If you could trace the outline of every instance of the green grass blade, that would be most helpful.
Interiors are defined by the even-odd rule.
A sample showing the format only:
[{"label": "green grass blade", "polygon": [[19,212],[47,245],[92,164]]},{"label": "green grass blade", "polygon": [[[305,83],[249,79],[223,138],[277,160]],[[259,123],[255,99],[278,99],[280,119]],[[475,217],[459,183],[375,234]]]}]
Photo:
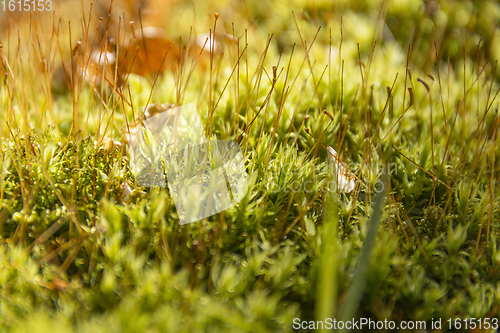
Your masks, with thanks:
[{"label": "green grass blade", "polygon": [[327,196],[325,207],[325,217],[321,237],[321,252],[319,258],[319,277],[318,282],[316,316],[318,321],[323,321],[327,318],[334,318],[336,311],[337,298],[338,262],[338,257],[340,254],[338,243],[338,207],[333,194]]},{"label": "green grass blade", "polygon": [[[350,289],[350,294],[339,316],[339,320],[345,322],[354,319],[356,315],[360,302],[366,287],[367,275],[369,268],[373,249],[375,245],[378,229],[382,214],[385,196],[385,187],[376,196],[372,214],[370,218],[369,226],[362,251],[360,256],[358,270],[352,282]],[[349,332],[350,330],[345,329],[340,332]]]}]

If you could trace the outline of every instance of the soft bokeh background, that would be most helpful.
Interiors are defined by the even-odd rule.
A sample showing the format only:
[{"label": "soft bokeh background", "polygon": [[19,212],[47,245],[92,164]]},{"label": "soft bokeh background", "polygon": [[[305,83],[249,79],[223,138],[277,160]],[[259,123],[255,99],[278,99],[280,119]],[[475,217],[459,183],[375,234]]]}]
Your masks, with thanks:
[{"label": "soft bokeh background", "polygon": [[[391,34],[405,51],[408,44],[412,43],[412,59],[418,65],[433,61],[433,52],[429,52],[435,40],[439,48],[439,56],[453,60],[460,58],[464,47],[467,53],[475,53],[478,42],[483,41],[480,49],[484,50],[486,59],[499,57],[498,26],[500,15],[500,6],[497,1],[429,1],[415,0],[393,1],[251,1],[132,1],[118,0],[113,2],[111,13],[111,22],[118,25],[121,16],[122,28],[129,29],[128,22],[132,20],[138,25],[140,7],[143,26],[155,26],[165,28],[173,38],[188,36],[192,26],[195,34],[205,32],[213,26],[213,12],[220,13],[220,26],[231,32],[233,24],[237,36],[242,36],[244,29],[266,36],[273,32],[283,46],[287,44],[287,32],[292,33],[296,30],[291,11],[295,12],[299,23],[306,19],[313,31],[320,26],[324,29],[332,29],[333,44],[338,44],[340,16],[344,17],[344,32],[346,41],[354,40],[363,47],[370,42],[375,22],[381,17],[389,30],[383,35],[386,40]],[[66,28],[68,19],[72,21],[74,37],[81,33],[81,17],[89,18],[90,1],[56,1],[53,4],[54,11],[31,13],[41,27],[51,27],[53,17],[57,23],[60,18],[61,29]],[[0,10],[0,26],[4,37],[10,21],[10,28],[15,35],[18,29],[28,30],[30,14],[25,12],[12,12]],[[97,26],[99,16],[106,20],[111,4],[105,1],[93,1],[92,24]],[[44,29],[45,37],[50,36],[50,29]]]}]

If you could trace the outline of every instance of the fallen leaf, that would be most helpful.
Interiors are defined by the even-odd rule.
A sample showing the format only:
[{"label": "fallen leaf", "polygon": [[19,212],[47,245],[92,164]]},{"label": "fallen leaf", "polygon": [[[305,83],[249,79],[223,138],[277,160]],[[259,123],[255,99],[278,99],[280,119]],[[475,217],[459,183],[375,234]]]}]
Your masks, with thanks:
[{"label": "fallen leaf", "polygon": [[155,27],[146,27],[142,29],[135,30],[130,37],[121,42],[119,54],[119,63],[120,67],[124,73],[131,73],[143,76],[149,76],[158,73],[162,73],[167,69],[171,68],[177,64],[179,60],[179,54],[178,45],[171,40],[163,29]]},{"label": "fallen leaf", "polygon": [[122,83],[121,75],[119,71],[117,73],[115,82],[116,62],[116,57],[114,53],[106,51],[92,51],[89,56],[79,56],[77,51],[75,57],[77,72],[81,78],[88,82],[95,87],[99,87],[106,81],[114,86],[120,86]]},{"label": "fallen leaf", "polygon": [[327,149],[329,153],[328,158],[333,170],[334,178],[336,182],[337,186],[337,190],[340,192],[350,193],[354,189],[355,185],[355,176],[349,169],[346,163],[342,162],[335,149],[334,150],[330,145]]}]

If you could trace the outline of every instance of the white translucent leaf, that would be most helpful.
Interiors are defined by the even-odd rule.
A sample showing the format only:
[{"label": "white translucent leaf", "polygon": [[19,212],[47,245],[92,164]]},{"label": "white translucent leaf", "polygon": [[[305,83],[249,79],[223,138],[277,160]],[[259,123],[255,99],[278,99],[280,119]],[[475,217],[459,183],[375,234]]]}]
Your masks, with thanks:
[{"label": "white translucent leaf", "polygon": [[349,171],[348,166],[342,161],[340,159],[336,151],[330,145],[327,149],[329,153],[328,155],[328,159],[333,170],[334,179],[337,185],[337,190],[340,192],[350,193],[354,189],[355,185],[355,177],[353,173]]}]

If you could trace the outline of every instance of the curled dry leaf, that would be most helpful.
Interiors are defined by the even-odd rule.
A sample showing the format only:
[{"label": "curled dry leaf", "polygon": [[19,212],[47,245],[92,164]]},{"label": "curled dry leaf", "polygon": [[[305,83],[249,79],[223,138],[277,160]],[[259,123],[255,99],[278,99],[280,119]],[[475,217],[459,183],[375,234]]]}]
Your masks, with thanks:
[{"label": "curled dry leaf", "polygon": [[132,35],[122,41],[119,46],[119,63],[120,67],[124,73],[131,73],[143,76],[152,75],[156,73],[163,73],[166,69],[171,68],[179,62],[179,52],[178,47],[167,35],[163,29],[155,27],[146,27],[142,29],[135,30]]},{"label": "curled dry leaf", "polygon": [[335,149],[334,150],[330,145],[327,149],[329,154],[328,159],[333,170],[334,178],[336,182],[337,186],[337,190],[340,192],[350,193],[354,189],[355,185],[355,176],[349,169],[346,163],[342,162]]},{"label": "curled dry leaf", "polygon": [[[157,133],[165,126],[174,123],[177,109],[174,104],[166,103],[168,104],[159,104],[155,103],[143,108],[143,114],[139,117],[133,122],[126,126],[121,129],[122,135],[125,143],[127,143],[135,141],[140,130],[142,126],[148,126],[153,133]],[[162,117],[156,117],[154,121],[147,121],[148,119],[158,115],[162,113]]]},{"label": "curled dry leaf", "polygon": [[92,52],[87,56],[81,56],[78,52],[73,56],[75,57],[76,69],[79,77],[88,82],[93,86],[99,87],[106,81],[113,86],[119,86],[122,84],[122,80],[120,71],[116,71],[116,58],[115,54],[111,52],[98,50]]},{"label": "curled dry leaf", "polygon": [[159,114],[170,110],[172,113],[172,109],[176,106],[175,105],[171,103],[163,104],[159,104],[155,103],[143,108],[143,113],[142,117],[144,120],[152,117]]},{"label": "curled dry leaf", "polygon": [[114,150],[115,149],[121,149],[122,145],[121,142],[112,139],[107,137],[103,137],[100,142],[100,144],[98,141],[94,141],[94,145],[96,149],[100,149],[101,148],[108,152],[110,152]]}]

